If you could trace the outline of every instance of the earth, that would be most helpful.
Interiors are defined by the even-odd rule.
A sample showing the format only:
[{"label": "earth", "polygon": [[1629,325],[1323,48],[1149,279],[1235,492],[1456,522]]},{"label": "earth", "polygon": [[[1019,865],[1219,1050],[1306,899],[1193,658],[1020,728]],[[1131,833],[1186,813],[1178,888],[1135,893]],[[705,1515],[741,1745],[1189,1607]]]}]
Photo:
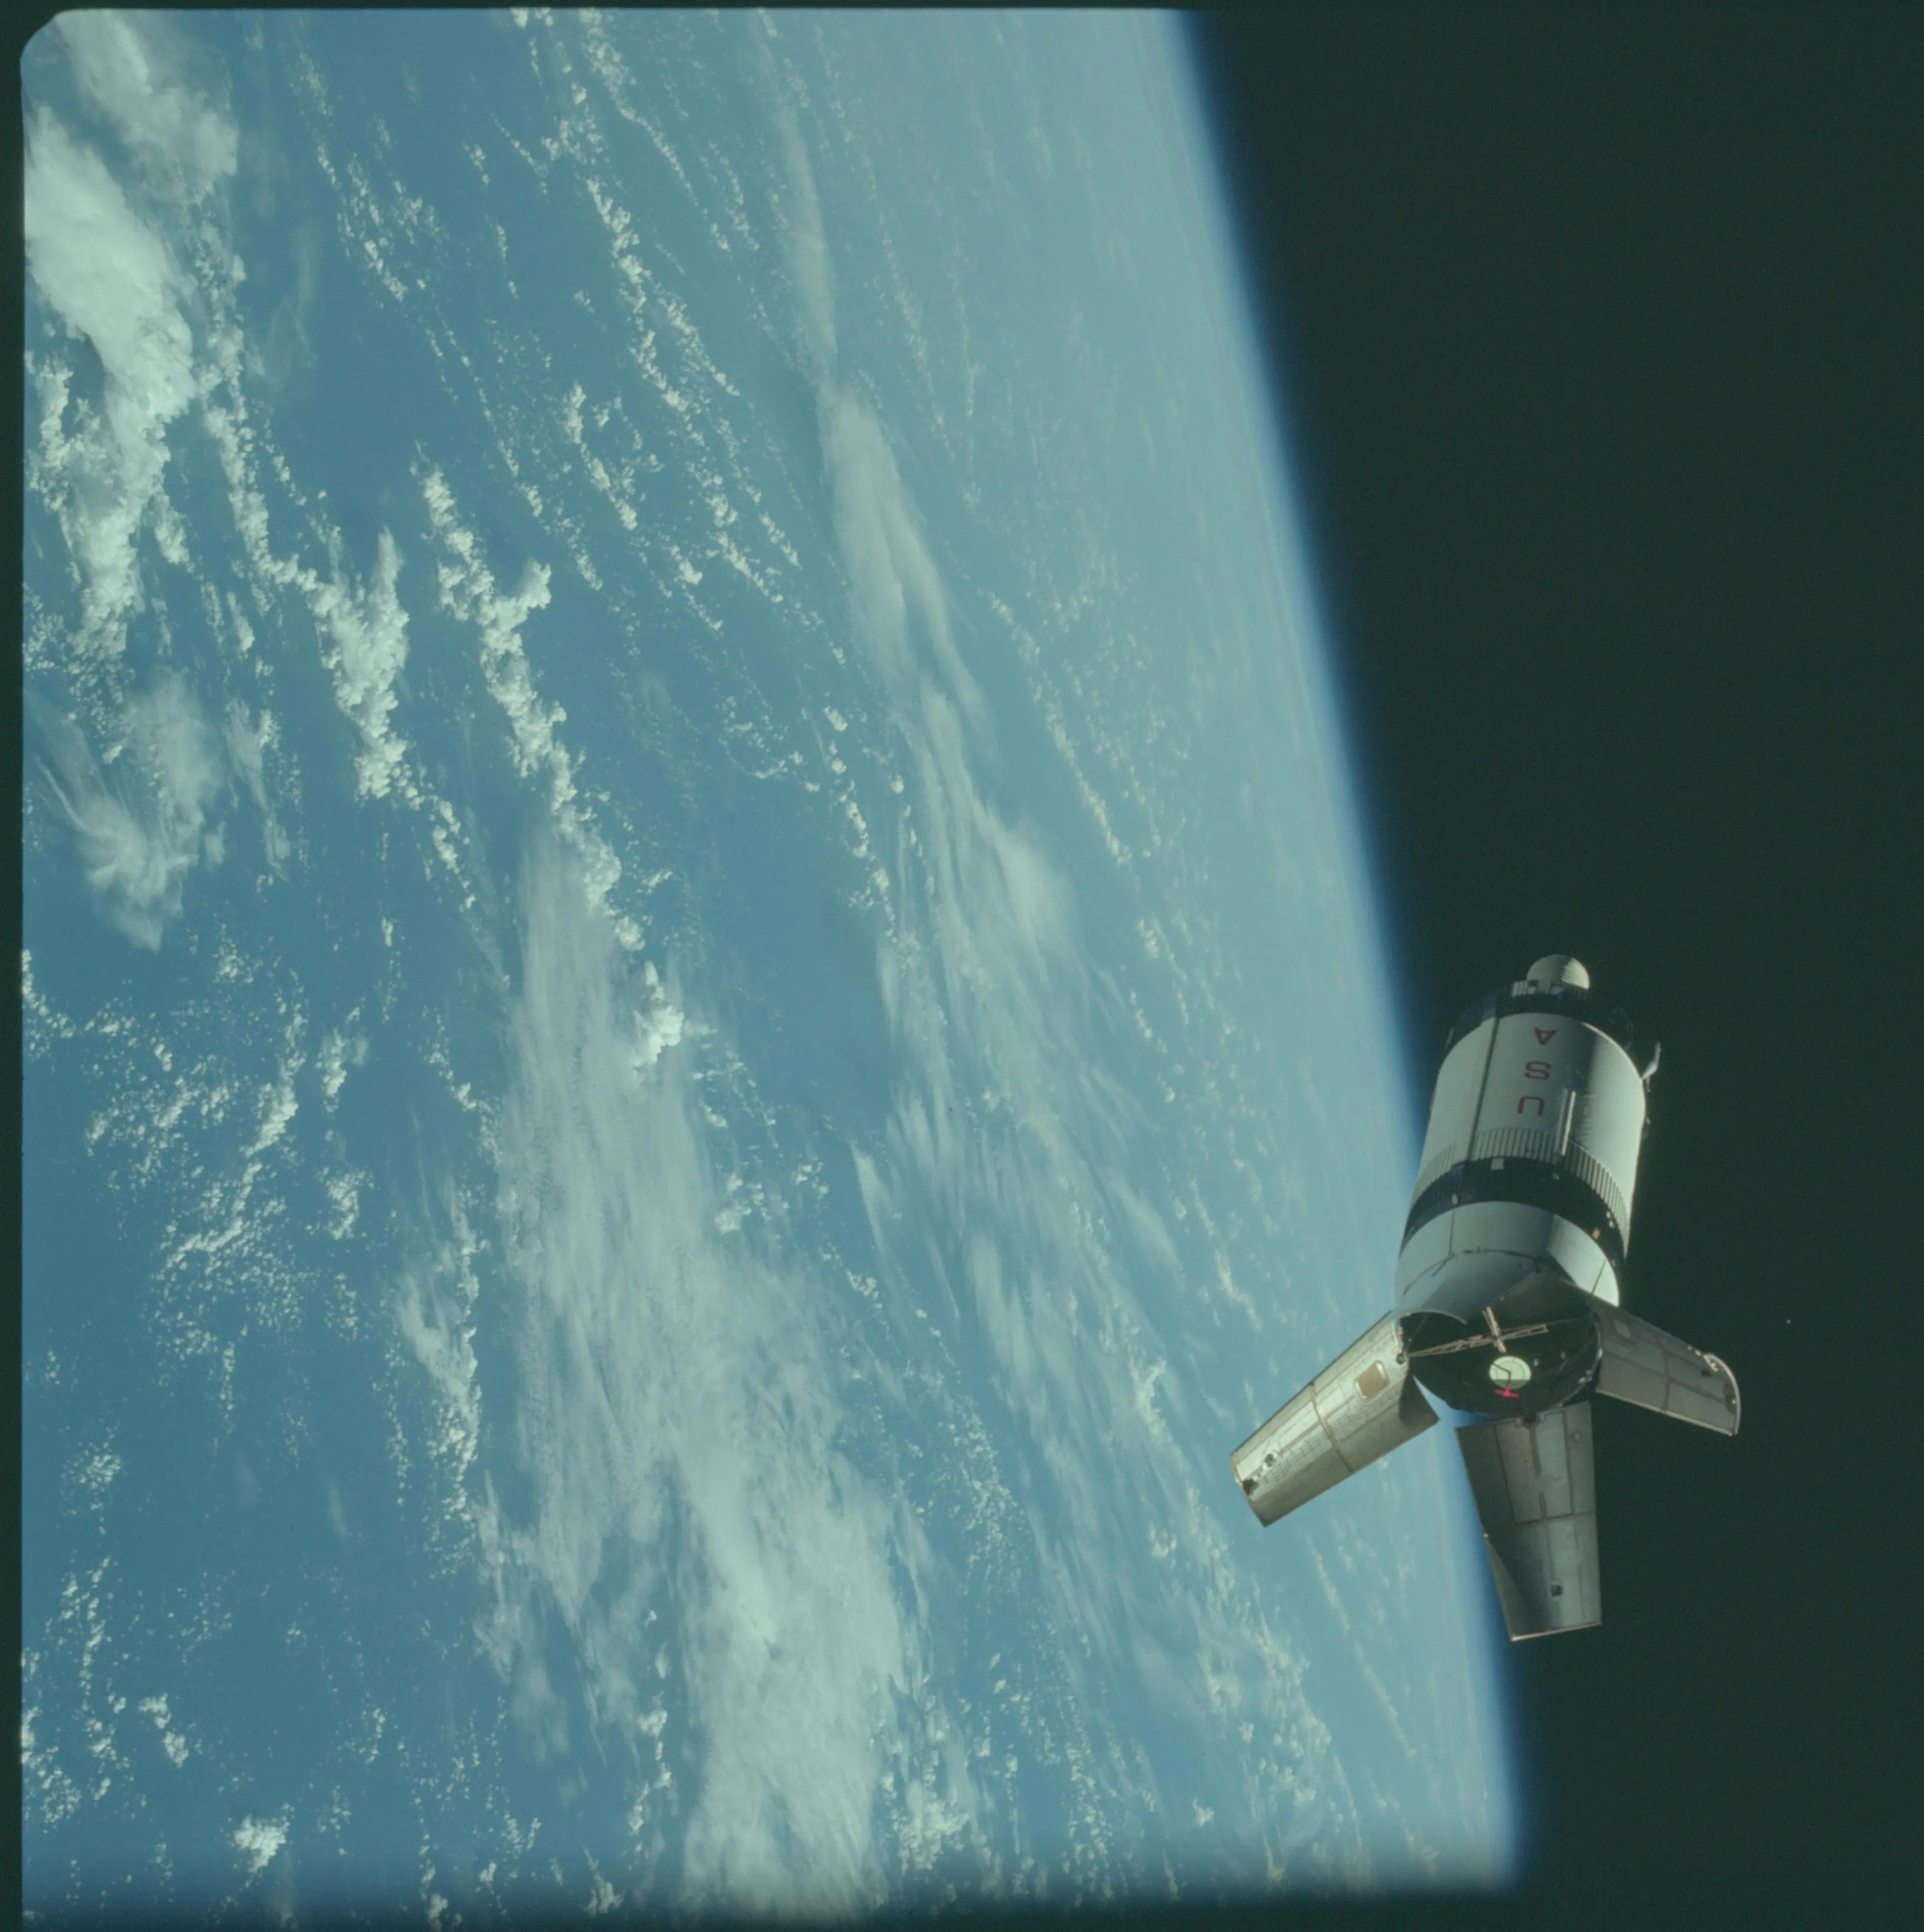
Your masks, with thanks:
[{"label": "earth", "polygon": [[571,15],[65,14],[26,50],[23,1830],[29,1906],[309,1916],[347,1903],[452,1925],[579,1908],[818,1913],[1499,1882],[1516,1859],[1516,1808],[1493,1612],[1444,1431],[1264,1533],[1230,1480],[1227,1452],[1385,1307],[1429,1070],[1408,1065],[1316,584],[1184,31],[1154,16]]}]

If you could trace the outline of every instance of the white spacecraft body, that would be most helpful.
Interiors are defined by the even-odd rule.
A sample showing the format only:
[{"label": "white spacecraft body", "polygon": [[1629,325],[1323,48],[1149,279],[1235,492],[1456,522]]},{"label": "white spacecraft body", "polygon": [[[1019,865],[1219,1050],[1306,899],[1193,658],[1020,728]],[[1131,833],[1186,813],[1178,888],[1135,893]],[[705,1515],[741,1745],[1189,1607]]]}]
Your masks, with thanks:
[{"label": "white spacecraft body", "polygon": [[1395,1276],[1395,1306],[1235,1451],[1232,1466],[1250,1507],[1267,1526],[1436,1422],[1423,1389],[1482,1420],[1456,1431],[1506,1623],[1513,1640],[1583,1627],[1601,1619],[1589,1394],[1594,1391],[1731,1436],[1740,1419],[1738,1385],[1727,1366],[1619,1306],[1651,1073],[1637,1069],[1629,1022],[1595,996],[1578,961],[1554,954],[1466,1011],[1446,1042]]}]

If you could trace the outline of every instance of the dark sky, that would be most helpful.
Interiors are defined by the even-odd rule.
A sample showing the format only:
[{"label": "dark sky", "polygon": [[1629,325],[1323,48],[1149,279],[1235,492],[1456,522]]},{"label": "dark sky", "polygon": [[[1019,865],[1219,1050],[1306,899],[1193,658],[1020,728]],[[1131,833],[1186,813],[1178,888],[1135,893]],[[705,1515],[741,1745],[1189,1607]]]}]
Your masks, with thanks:
[{"label": "dark sky", "polygon": [[1745,1403],[1734,1442],[1606,1403],[1596,1424],[1605,1624],[1511,1652],[1536,1884],[1649,1889],[1667,1873],[1765,1923],[1787,1898],[1924,1899],[1915,1870],[1924,1824],[1924,1509],[1913,1336],[1923,1306],[1917,1112],[1924,511],[1924,10],[1344,7],[1193,20],[1338,654],[1412,1040],[1425,1087],[1455,1011],[1547,950],[1571,950],[1664,1050],[1642,1170],[1625,1302],[1733,1364]]}]

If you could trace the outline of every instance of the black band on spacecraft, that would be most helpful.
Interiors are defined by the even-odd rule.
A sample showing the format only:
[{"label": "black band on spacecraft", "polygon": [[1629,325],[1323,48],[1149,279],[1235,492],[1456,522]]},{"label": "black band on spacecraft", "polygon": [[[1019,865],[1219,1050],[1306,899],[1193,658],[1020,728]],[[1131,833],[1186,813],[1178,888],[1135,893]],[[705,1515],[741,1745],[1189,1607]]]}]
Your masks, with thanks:
[{"label": "black band on spacecraft", "polygon": [[1613,1270],[1621,1275],[1627,1250],[1627,1238],[1601,1193],[1568,1165],[1525,1156],[1499,1156],[1457,1163],[1430,1184],[1412,1204],[1401,1238],[1403,1243],[1434,1218],[1460,1205],[1498,1201],[1551,1212],[1580,1229],[1600,1246]]}]

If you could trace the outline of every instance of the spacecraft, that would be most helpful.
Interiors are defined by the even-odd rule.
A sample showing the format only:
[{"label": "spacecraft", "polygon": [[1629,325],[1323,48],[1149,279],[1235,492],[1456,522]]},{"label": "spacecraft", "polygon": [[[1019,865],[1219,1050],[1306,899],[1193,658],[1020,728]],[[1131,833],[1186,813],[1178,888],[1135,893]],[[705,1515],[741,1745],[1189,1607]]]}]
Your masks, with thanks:
[{"label": "spacecraft", "polygon": [[1611,1397],[1730,1436],[1739,1426],[1740,1393],[1730,1368],[1619,1306],[1654,1054],[1640,1072],[1630,1022],[1595,994],[1580,962],[1555,954],[1536,961],[1525,978],[1475,1001],[1458,1020],[1445,1045],[1395,1275],[1394,1308],[1233,1451],[1234,1474],[1259,1520],[1268,1526],[1433,1426],[1439,1418],[1423,1391],[1477,1419],[1455,1430],[1505,1623],[1515,1640],[1597,1624],[1601,1610],[1589,1396]]}]

